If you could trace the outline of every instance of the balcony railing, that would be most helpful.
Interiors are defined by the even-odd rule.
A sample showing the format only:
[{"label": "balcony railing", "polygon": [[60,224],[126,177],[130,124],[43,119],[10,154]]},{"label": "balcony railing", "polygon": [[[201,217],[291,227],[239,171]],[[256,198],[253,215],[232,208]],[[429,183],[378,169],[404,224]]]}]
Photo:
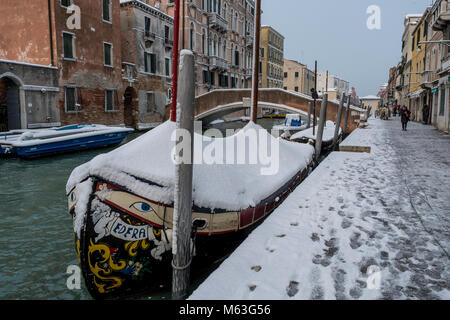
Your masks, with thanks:
[{"label": "balcony railing", "polygon": [[224,59],[219,57],[213,56],[212,56],[210,60],[210,66],[212,70],[228,70],[228,62]]},{"label": "balcony railing", "polygon": [[173,40],[169,39],[170,38],[165,38],[164,41],[166,46],[169,47],[173,47]]},{"label": "balcony railing", "polygon": [[228,21],[226,20],[217,13],[211,12],[213,13],[209,13],[209,19],[210,27],[220,32],[227,32],[228,30]]},{"label": "balcony railing", "polygon": [[147,40],[154,41],[156,37],[156,34],[152,32],[148,31],[144,31],[144,39]]},{"label": "balcony railing", "polygon": [[431,18],[432,28],[436,31],[440,31],[444,30],[449,23],[450,21],[450,1],[448,0],[437,0],[433,6],[430,13]]}]

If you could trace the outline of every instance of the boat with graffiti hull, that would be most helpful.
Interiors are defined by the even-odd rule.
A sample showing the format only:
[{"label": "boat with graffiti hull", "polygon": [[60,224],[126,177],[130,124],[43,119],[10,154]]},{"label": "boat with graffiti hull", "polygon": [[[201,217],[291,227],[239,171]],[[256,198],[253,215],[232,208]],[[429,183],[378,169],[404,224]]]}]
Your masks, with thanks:
[{"label": "boat with graffiti hull", "polygon": [[56,128],[29,130],[16,130],[0,134],[0,156],[5,157],[10,157],[33,158],[68,152],[80,151],[89,149],[106,147],[120,144],[130,133],[134,132],[134,129],[119,127],[113,127],[95,124],[77,124]]},{"label": "boat with graffiti hull", "polygon": [[[175,164],[172,158],[176,143],[173,139],[176,123],[166,122],[149,132],[109,153],[98,156],[73,171],[67,183],[68,208],[73,218],[76,249],[87,289],[94,298],[112,298],[123,297],[152,289],[163,277],[170,278],[172,257],[175,175]],[[248,231],[273,212],[308,174],[312,165],[314,150],[312,146],[295,143],[275,138],[260,126],[250,122],[245,128],[226,138],[208,138],[195,133],[194,154],[193,201],[192,214],[193,228],[192,243],[195,250],[194,264],[198,256],[209,254],[208,250],[217,252],[222,250],[226,241]],[[231,163],[230,159],[238,160],[242,145],[246,146],[243,153],[248,161],[254,154],[253,145],[268,145],[268,154],[277,154],[278,167],[266,161]],[[264,171],[269,166],[276,167],[273,171]]]}]

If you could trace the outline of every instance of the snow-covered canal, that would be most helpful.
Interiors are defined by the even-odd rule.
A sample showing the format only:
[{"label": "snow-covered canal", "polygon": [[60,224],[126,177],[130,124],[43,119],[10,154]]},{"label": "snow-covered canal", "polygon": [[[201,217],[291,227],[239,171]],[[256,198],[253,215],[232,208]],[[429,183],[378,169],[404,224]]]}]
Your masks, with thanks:
[{"label": "snow-covered canal", "polygon": [[450,299],[450,270],[449,266],[450,236],[450,136],[439,132],[432,127],[411,123],[408,132],[402,132],[399,120],[369,120],[369,129],[361,130],[361,136],[356,139],[372,147],[372,154],[333,153],[313,173],[193,294],[190,299],[360,299]]}]

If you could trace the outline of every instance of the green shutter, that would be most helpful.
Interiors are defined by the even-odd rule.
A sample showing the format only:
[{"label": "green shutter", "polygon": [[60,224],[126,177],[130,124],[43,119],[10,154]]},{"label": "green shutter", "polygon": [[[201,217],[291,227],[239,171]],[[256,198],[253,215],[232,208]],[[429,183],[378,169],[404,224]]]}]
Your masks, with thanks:
[{"label": "green shutter", "polygon": [[156,54],[152,54],[154,53],[150,54],[151,60],[151,73],[157,74],[156,73]]}]

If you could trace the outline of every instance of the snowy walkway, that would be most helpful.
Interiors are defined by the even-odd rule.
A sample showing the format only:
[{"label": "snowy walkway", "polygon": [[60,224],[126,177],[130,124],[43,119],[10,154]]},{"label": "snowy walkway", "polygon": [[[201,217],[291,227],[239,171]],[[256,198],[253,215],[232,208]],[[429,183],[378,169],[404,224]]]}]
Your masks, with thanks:
[{"label": "snowy walkway", "polygon": [[450,299],[450,136],[439,132],[432,127],[410,122],[409,132],[402,132],[399,120],[384,121],[370,120],[368,129],[360,130],[361,140],[372,148],[371,154],[333,153],[311,175],[193,294],[190,298],[194,300],[289,299]]}]

